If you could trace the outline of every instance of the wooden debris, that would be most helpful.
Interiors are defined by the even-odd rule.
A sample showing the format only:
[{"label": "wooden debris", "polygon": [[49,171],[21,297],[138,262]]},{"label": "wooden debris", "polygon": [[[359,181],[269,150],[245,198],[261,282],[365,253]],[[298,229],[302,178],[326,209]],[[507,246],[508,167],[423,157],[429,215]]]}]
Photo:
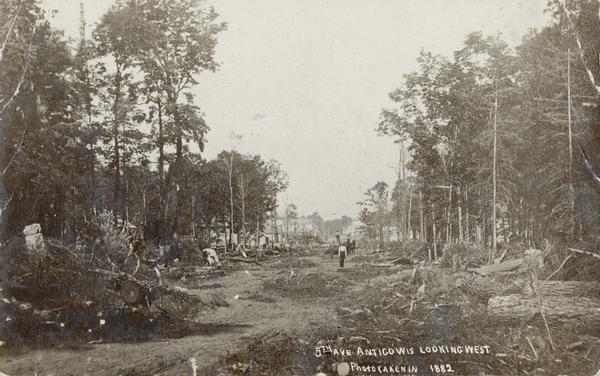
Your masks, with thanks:
[{"label": "wooden debris", "polygon": [[404,257],[400,257],[390,261],[390,263],[397,265],[413,265],[414,263],[412,259]]},{"label": "wooden debris", "polygon": [[515,259],[507,261],[496,264],[483,266],[478,268],[472,268],[467,270],[484,276],[496,273],[502,272],[506,272],[511,271],[520,267],[524,262],[524,258]]},{"label": "wooden debris", "polygon": [[542,312],[549,325],[557,327],[565,325],[570,325],[581,328],[600,328],[600,300],[581,297],[550,295],[541,298],[519,294],[491,297],[488,302],[488,316],[492,323],[503,325],[508,325],[521,322],[529,322],[537,320],[541,322]]},{"label": "wooden debris", "polygon": [[596,282],[564,281],[546,281],[533,286],[531,286],[529,291],[525,291],[531,295],[537,295],[543,298],[548,297],[581,297],[600,298],[600,284]]},{"label": "wooden debris", "polygon": [[591,252],[577,249],[569,248],[568,249],[569,251],[586,255],[596,258],[600,259],[600,254],[598,254]]},{"label": "wooden debris", "polygon": [[124,302],[128,304],[139,304],[143,302],[144,293],[142,286],[135,282],[128,280],[121,284],[121,287],[119,293]]},{"label": "wooden debris", "polygon": [[569,351],[573,351],[582,349],[584,346],[584,342],[582,341],[576,341],[578,342],[574,342],[566,346],[566,349]]},{"label": "wooden debris", "polygon": [[419,267],[415,267],[412,272],[410,278],[408,282],[408,284],[411,284],[416,281],[417,274],[418,268]]},{"label": "wooden debris", "polygon": [[506,248],[500,256],[494,260],[494,264],[496,265],[503,261],[503,260],[506,255],[508,251],[508,248]]}]

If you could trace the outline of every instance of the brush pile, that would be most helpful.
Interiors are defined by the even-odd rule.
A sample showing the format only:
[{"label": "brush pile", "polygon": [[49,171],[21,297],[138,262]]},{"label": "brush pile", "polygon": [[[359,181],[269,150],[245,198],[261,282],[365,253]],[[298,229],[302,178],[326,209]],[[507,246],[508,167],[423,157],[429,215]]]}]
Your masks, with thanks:
[{"label": "brush pile", "polygon": [[[17,239],[1,249],[2,260],[0,302],[0,339],[10,345],[26,344],[32,342],[45,344],[66,338],[78,338],[97,339],[97,334],[104,332],[113,317],[136,316],[128,330],[134,330],[137,324],[144,325],[157,319],[183,320],[188,318],[202,302],[186,291],[163,284],[160,270],[152,254],[131,228],[115,226],[112,216],[105,212],[87,224],[87,240],[73,246],[67,246],[53,240],[45,240],[32,249],[30,242]],[[48,339],[43,336],[38,333],[48,333]]]}]

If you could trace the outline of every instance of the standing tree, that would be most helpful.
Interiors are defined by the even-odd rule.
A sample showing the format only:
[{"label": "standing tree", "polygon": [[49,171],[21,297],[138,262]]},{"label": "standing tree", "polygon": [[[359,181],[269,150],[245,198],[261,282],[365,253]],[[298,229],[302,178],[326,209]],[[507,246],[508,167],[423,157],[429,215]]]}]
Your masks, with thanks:
[{"label": "standing tree", "polygon": [[67,73],[72,63],[69,48],[61,33],[51,28],[42,9],[34,0],[0,2],[0,96],[0,200],[0,235],[3,239],[19,234],[24,225],[37,222],[42,225],[47,234],[58,236],[75,232],[74,226],[78,223],[72,210],[74,205],[79,205],[85,188],[82,183],[79,159],[87,159],[87,152],[80,145],[85,136],[81,131],[79,123],[75,121]]},{"label": "standing tree", "polygon": [[366,199],[358,204],[364,206],[359,217],[359,218],[367,228],[367,232],[369,232],[369,228],[372,228],[378,240],[378,245],[379,249],[383,249],[384,245],[384,229],[389,219],[387,207],[388,201],[388,185],[384,182],[379,182],[365,192]]},{"label": "standing tree", "polygon": [[[167,0],[146,0],[144,1],[129,1],[125,8],[134,17],[130,22],[139,25],[137,40],[141,47],[136,58],[145,76],[145,81],[149,83],[148,89],[162,113],[163,107],[166,114],[172,118],[169,131],[163,130],[161,121],[158,143],[159,150],[162,154],[165,142],[169,142],[175,144],[175,157],[167,175],[163,190],[176,190],[176,200],[174,212],[171,218],[173,225],[168,233],[175,232],[182,203],[181,199],[184,192],[176,188],[183,177],[180,168],[185,152],[185,143],[193,140],[203,150],[207,128],[201,112],[192,102],[194,97],[187,91],[197,84],[196,76],[205,71],[215,71],[219,65],[214,59],[214,55],[218,34],[226,28],[226,23],[215,23],[218,16],[213,8],[203,9],[198,1],[190,0],[171,1]],[[166,191],[162,196],[164,201]]]},{"label": "standing tree", "polygon": [[112,199],[115,222],[119,214],[124,221],[125,215],[125,207],[122,189],[122,131],[128,121],[128,115],[133,105],[131,99],[127,97],[127,90],[131,85],[131,77],[134,60],[139,47],[138,37],[139,33],[136,23],[131,21],[135,14],[131,9],[123,8],[119,5],[113,5],[102,17],[94,32],[94,37],[97,56],[110,58],[113,69],[109,69],[102,61],[98,62],[100,69],[104,74],[102,85],[107,90],[101,94],[103,104],[110,107],[111,116],[106,118],[105,123],[109,130],[111,147],[107,152],[111,161],[110,165],[113,172],[113,194]]}]

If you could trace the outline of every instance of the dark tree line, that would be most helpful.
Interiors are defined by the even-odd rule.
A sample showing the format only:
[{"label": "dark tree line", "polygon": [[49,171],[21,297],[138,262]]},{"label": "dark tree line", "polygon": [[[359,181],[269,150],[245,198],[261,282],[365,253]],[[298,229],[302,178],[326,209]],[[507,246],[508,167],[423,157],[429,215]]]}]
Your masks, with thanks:
[{"label": "dark tree line", "polygon": [[573,240],[596,238],[599,234],[600,193],[583,165],[583,151],[587,152],[593,166],[599,169],[600,92],[597,53],[600,49],[599,3],[594,0],[572,0],[563,5],[558,1],[550,1],[547,8],[553,17],[552,23],[539,31],[531,30],[516,48],[511,49],[498,37],[472,33],[466,37],[462,48],[448,58],[422,51],[418,58],[419,70],[404,76],[401,86],[390,94],[393,106],[382,111],[378,132],[407,145],[411,159],[401,165],[409,170],[400,175],[390,194],[391,204],[388,219],[372,220],[377,214],[377,204],[365,209],[363,221],[375,230],[373,223],[382,222],[398,226],[401,237],[440,242],[475,241],[484,242],[495,248],[498,242],[520,240],[538,246],[543,238],[556,237]]},{"label": "dark tree line", "polygon": [[277,162],[231,152],[223,152],[212,161],[201,156],[209,128],[193,95],[198,75],[215,71],[219,65],[214,59],[217,37],[226,27],[212,8],[204,8],[195,0],[118,0],[102,17],[88,36],[82,7],[81,14],[81,35],[77,46],[71,46],[61,31],[51,27],[44,11],[36,0],[0,0],[0,165],[2,177],[0,191],[0,217],[3,240],[19,234],[25,225],[36,222],[41,224],[45,234],[73,242],[80,237],[86,222],[100,211],[112,211],[115,224],[132,223],[142,225],[150,239],[166,241],[175,233],[208,236],[209,230],[223,232],[227,229],[244,235],[262,229],[276,206],[276,194],[287,187],[286,176]]}]

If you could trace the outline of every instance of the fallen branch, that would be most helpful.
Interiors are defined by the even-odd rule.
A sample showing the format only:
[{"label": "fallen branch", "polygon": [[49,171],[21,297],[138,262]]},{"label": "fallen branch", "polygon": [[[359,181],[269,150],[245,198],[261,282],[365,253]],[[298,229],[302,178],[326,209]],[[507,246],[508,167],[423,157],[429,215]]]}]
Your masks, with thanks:
[{"label": "fallen branch", "polygon": [[494,260],[494,264],[496,264],[496,265],[501,263],[506,255],[508,251],[508,248],[506,248],[500,256]]},{"label": "fallen branch", "polygon": [[568,248],[569,251],[578,253],[587,255],[600,259],[600,255],[589,251],[580,250],[571,248]]},{"label": "fallen branch", "polygon": [[529,344],[536,359],[537,361],[539,358],[537,352],[530,339],[526,335],[526,338]]},{"label": "fallen branch", "polygon": [[400,325],[404,323],[405,322],[412,322],[419,326],[423,325],[424,323],[423,321],[419,321],[412,319],[408,318],[404,318],[399,320],[396,322]]},{"label": "fallen branch", "polygon": [[568,256],[567,256],[558,268],[547,277],[544,281],[545,282],[547,282],[549,280],[557,273],[563,268],[566,263],[573,255],[572,254]]},{"label": "fallen branch", "polygon": [[541,298],[539,300],[539,307],[540,311],[539,311],[543,320],[544,324],[550,343],[553,353],[555,350],[556,352],[554,343],[551,335],[549,326],[545,316],[544,309]]},{"label": "fallen branch", "polygon": [[393,260],[389,261],[389,263],[396,264],[412,265],[413,263],[411,259],[407,258],[402,256]]},{"label": "fallen branch", "polygon": [[75,259],[79,259],[79,256],[70,249],[57,242],[50,239],[46,239],[46,241],[49,245],[53,247],[67,252],[71,254]]},{"label": "fallen branch", "polygon": [[396,299],[390,304],[382,309],[383,311],[387,310],[397,303],[401,298],[398,298]]},{"label": "fallen branch", "polygon": [[413,281],[415,281],[416,276],[418,268],[419,267],[415,267],[412,272],[410,278],[408,282],[409,285],[413,283]]},{"label": "fallen branch", "polygon": [[24,142],[24,139],[27,131],[27,127],[26,127],[23,132],[20,141],[13,154],[11,158],[5,167],[2,172],[2,176],[6,174],[9,169],[14,162],[17,156],[21,150],[23,146]]}]

